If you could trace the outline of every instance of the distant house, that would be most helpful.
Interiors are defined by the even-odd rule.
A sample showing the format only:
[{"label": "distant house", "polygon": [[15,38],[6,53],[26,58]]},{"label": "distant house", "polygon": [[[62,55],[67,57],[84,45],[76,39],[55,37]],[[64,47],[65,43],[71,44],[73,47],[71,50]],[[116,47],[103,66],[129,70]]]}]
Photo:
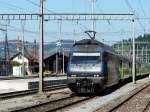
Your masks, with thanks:
[{"label": "distant house", "polygon": [[[32,75],[32,71],[33,73],[35,71],[35,68],[38,67],[38,63],[33,57],[28,54],[29,55],[25,54],[24,57],[21,52],[20,52],[16,54],[12,57],[10,58],[12,59],[10,59],[13,65],[12,64],[13,68],[12,66],[13,70],[13,73],[11,73],[15,76],[21,76],[28,75]],[[24,61],[24,65],[23,67],[23,63]],[[34,67],[35,65],[36,67]],[[37,71],[38,68],[36,70]],[[23,72],[24,70],[24,74]]]},{"label": "distant house", "polygon": [[[20,52],[16,54],[12,57],[11,58],[11,62],[13,62],[12,69],[13,72],[11,73],[15,76],[17,76],[32,75],[34,73],[38,73],[39,71],[39,64],[38,59],[33,58],[32,56],[26,53],[24,56],[24,58],[21,52]],[[69,52],[64,52],[64,54],[61,52],[56,52],[52,53],[48,55],[44,56],[44,72],[47,73],[63,73],[63,72],[65,73],[67,69],[68,58],[69,56]],[[24,69],[23,66],[23,59],[24,61]],[[23,72],[23,68],[24,70],[24,75]]]}]

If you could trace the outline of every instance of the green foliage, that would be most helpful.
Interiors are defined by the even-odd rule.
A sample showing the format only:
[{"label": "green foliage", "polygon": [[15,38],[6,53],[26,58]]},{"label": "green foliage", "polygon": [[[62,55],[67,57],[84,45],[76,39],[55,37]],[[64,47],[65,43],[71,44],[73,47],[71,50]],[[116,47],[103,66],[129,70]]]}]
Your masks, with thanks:
[{"label": "green foliage", "polygon": [[22,65],[22,64],[16,61],[11,61],[11,66],[18,66]]},{"label": "green foliage", "polygon": [[[150,49],[150,44],[146,44],[145,42],[148,42],[146,43],[150,42],[150,34],[145,34],[143,35],[139,35],[136,39],[135,37],[135,42],[141,42],[139,45],[139,43],[135,45],[135,48],[137,49],[137,47],[139,51],[142,51],[142,49],[147,49],[145,48]],[[123,49],[126,51],[130,51],[132,48],[132,38],[126,40],[124,40],[114,44],[113,47],[116,51],[119,47],[120,50],[122,47],[122,42],[123,44]],[[149,51],[146,53],[150,54],[150,51]],[[145,54],[146,51],[142,52]],[[137,54],[137,50],[136,50],[136,54]]]}]

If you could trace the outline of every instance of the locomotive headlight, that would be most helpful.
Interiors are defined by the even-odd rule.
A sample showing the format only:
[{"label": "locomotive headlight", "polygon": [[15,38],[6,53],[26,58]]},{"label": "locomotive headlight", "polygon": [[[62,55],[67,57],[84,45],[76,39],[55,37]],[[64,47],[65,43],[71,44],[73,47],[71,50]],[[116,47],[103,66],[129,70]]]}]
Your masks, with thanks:
[{"label": "locomotive headlight", "polygon": [[99,75],[94,75],[94,77],[99,77]]}]

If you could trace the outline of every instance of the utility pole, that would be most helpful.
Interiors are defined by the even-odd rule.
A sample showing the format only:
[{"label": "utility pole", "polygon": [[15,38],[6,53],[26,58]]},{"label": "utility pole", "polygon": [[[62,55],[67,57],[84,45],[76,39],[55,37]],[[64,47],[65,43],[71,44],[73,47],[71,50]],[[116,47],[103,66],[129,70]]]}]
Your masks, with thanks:
[{"label": "utility pole", "polygon": [[119,43],[118,43],[117,47],[118,45],[118,52],[117,52],[119,56],[120,54]]},{"label": "utility pole", "polygon": [[142,47],[142,63],[144,63],[144,47]]},{"label": "utility pole", "polygon": [[[94,10],[95,0],[92,0],[91,8],[92,10],[92,17],[91,18],[93,19],[92,24],[92,31],[93,31],[95,31],[96,25],[95,26],[94,14]],[[93,33],[93,38],[95,34],[94,33],[94,32]]]},{"label": "utility pole", "polygon": [[[5,63],[6,61],[5,65],[6,69],[5,67],[6,71],[6,75],[9,75],[7,74],[11,72],[8,70],[10,70],[10,66],[9,63],[10,65],[9,60],[10,59],[9,52],[9,48],[8,43],[7,32],[7,28],[6,28],[5,41]],[[7,26],[6,25],[6,27],[7,27]]]},{"label": "utility pole", "polygon": [[8,75],[8,71],[10,74],[10,67],[9,63],[10,65],[9,61],[10,57],[9,52],[9,48],[7,34],[7,26],[6,24],[6,29],[1,29],[0,27],[0,31],[4,32],[5,36],[5,45],[4,49],[5,59],[5,75]]},{"label": "utility pole", "polygon": [[123,51],[124,50],[123,47],[124,49],[123,44],[124,44],[123,41],[122,39],[122,55],[122,57],[124,52]]},{"label": "utility pole", "polygon": [[63,76],[65,74],[64,67],[64,59],[65,61],[64,52],[64,48],[62,48],[63,52]]},{"label": "utility pole", "polygon": [[56,74],[58,74],[58,47],[56,50]]},{"label": "utility pole", "polygon": [[16,46],[16,54],[19,53],[19,37],[18,35]]},{"label": "utility pole", "polygon": [[44,21],[43,8],[43,4],[44,0],[40,0],[40,30],[39,45],[39,94],[42,94],[43,92],[43,47],[44,33]]},{"label": "utility pole", "polygon": [[[33,62],[35,63],[36,62],[36,58],[37,60],[36,55],[37,55],[36,50],[36,38],[34,41],[34,48],[33,46],[34,50],[33,53],[34,51],[34,58]],[[35,64],[34,65],[32,67],[32,73],[35,73]]]},{"label": "utility pole", "polygon": [[132,52],[133,50],[132,55],[132,80],[135,85],[136,83],[136,79],[135,78],[136,74],[136,70],[135,66],[136,68],[135,64],[135,60],[136,62],[135,57],[135,19],[133,17],[132,22],[132,27],[133,33],[133,37],[132,41],[133,47],[131,48],[133,48]]},{"label": "utility pole", "polygon": [[[92,14],[94,14],[94,0],[92,0],[92,6],[91,4]],[[92,26],[92,30],[94,31],[95,29],[95,25],[94,21],[93,19]],[[93,18],[94,20],[94,15],[92,15],[92,20]]]},{"label": "utility pole", "polygon": [[148,61],[147,60],[148,59],[147,54],[147,44],[146,46],[146,61],[145,59],[146,63],[146,65]]},{"label": "utility pole", "polygon": [[137,46],[137,51],[136,49],[137,53],[136,51],[136,57],[138,60],[139,62],[139,56],[138,51],[139,53],[138,47],[138,43],[136,44]]},{"label": "utility pole", "polygon": [[23,20],[22,22],[22,29],[23,33],[22,38],[22,76],[24,76],[25,70],[24,57],[25,53],[24,55],[24,47],[25,49],[24,44],[24,24],[25,24]]}]

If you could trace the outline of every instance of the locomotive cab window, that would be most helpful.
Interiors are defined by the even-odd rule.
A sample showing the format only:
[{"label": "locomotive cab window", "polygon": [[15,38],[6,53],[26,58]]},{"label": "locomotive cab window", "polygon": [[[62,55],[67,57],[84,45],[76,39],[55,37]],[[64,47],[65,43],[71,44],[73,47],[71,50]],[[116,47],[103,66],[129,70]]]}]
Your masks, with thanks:
[{"label": "locomotive cab window", "polygon": [[101,60],[101,58],[97,56],[73,56],[71,60],[72,63],[92,63],[90,64],[94,63],[102,61]]},{"label": "locomotive cab window", "polygon": [[93,72],[97,73],[95,72],[100,72],[102,71],[101,64],[101,57],[100,53],[73,53],[73,54],[70,61],[70,71],[75,72],[89,73]]}]

